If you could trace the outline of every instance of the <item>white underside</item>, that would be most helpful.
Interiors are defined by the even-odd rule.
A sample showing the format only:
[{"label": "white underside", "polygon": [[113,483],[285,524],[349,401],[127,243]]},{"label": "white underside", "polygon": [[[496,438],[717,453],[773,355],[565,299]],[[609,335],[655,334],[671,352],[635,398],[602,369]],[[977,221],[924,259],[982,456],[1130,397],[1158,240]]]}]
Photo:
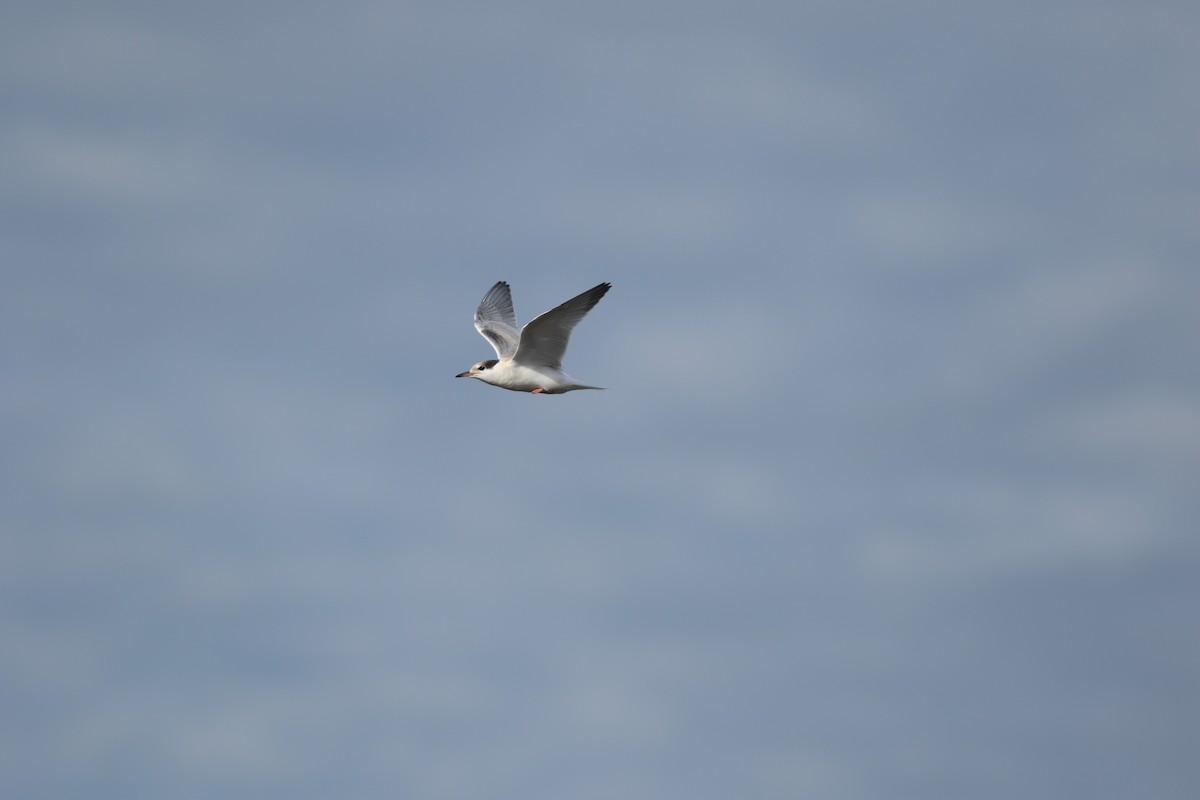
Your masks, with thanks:
[{"label": "white underside", "polygon": [[598,389],[602,387],[589,386],[581,383],[564,372],[546,367],[536,368],[505,361],[501,361],[493,367],[475,376],[479,379],[496,386],[514,391],[531,392],[539,389],[546,393],[554,394],[581,389]]}]

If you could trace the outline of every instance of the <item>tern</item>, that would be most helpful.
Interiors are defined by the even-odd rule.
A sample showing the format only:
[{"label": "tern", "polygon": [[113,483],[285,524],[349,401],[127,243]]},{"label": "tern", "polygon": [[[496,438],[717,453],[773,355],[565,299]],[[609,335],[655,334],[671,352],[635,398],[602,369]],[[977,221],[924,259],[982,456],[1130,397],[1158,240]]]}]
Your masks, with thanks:
[{"label": "tern", "polygon": [[604,388],[582,384],[562,370],[562,361],[572,331],[578,322],[595,306],[611,287],[606,281],[536,317],[519,330],[508,283],[500,280],[484,296],[474,315],[474,326],[496,351],[497,358],[480,361],[467,371],[454,376],[475,378],[491,385],[510,390],[538,394],[559,394],[575,390]]}]

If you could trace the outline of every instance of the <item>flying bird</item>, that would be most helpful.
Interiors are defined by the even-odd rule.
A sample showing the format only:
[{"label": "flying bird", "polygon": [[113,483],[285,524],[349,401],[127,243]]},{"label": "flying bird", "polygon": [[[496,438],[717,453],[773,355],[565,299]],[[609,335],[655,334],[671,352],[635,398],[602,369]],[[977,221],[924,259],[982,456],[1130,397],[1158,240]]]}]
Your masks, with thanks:
[{"label": "flying bird", "polygon": [[518,329],[509,286],[505,281],[499,281],[485,294],[474,315],[475,327],[496,351],[497,358],[480,361],[455,378],[470,377],[504,389],[539,394],[558,394],[580,389],[600,389],[604,388],[582,384],[562,370],[562,361],[572,331],[578,322],[595,306],[611,287],[606,281],[536,317],[522,328]]}]

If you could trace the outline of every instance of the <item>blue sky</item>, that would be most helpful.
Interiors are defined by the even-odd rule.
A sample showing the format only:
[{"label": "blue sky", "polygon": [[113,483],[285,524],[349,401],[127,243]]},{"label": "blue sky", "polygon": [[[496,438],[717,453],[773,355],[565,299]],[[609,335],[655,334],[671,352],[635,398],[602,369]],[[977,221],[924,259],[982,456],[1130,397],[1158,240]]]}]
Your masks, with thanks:
[{"label": "blue sky", "polygon": [[[0,593],[0,793],[6,797],[839,798],[1192,798],[1200,788],[1200,661],[1195,622],[1200,606],[1200,372],[1199,13],[1191,3],[651,3],[18,3],[0,13]],[[614,288],[577,329],[566,364],[574,375],[609,391],[534,398],[450,377],[491,352],[470,324],[475,303],[499,279],[510,281],[520,321],[604,280]]]}]

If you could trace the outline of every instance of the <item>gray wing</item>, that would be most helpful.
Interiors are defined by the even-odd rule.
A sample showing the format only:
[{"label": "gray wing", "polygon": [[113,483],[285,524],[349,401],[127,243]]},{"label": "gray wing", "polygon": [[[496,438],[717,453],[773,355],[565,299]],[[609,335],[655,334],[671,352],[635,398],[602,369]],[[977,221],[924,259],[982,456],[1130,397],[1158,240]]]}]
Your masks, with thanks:
[{"label": "gray wing", "polygon": [[513,358],[513,362],[533,366],[548,366],[554,369],[561,369],[562,362],[573,328],[599,301],[611,287],[611,283],[602,283],[583,293],[540,315],[528,323],[520,333],[519,345]]},{"label": "gray wing", "polygon": [[499,358],[510,357],[517,350],[520,339],[520,333],[517,328],[515,313],[508,284],[500,280],[489,290],[480,303],[474,315],[475,327],[480,333],[494,348]]}]

